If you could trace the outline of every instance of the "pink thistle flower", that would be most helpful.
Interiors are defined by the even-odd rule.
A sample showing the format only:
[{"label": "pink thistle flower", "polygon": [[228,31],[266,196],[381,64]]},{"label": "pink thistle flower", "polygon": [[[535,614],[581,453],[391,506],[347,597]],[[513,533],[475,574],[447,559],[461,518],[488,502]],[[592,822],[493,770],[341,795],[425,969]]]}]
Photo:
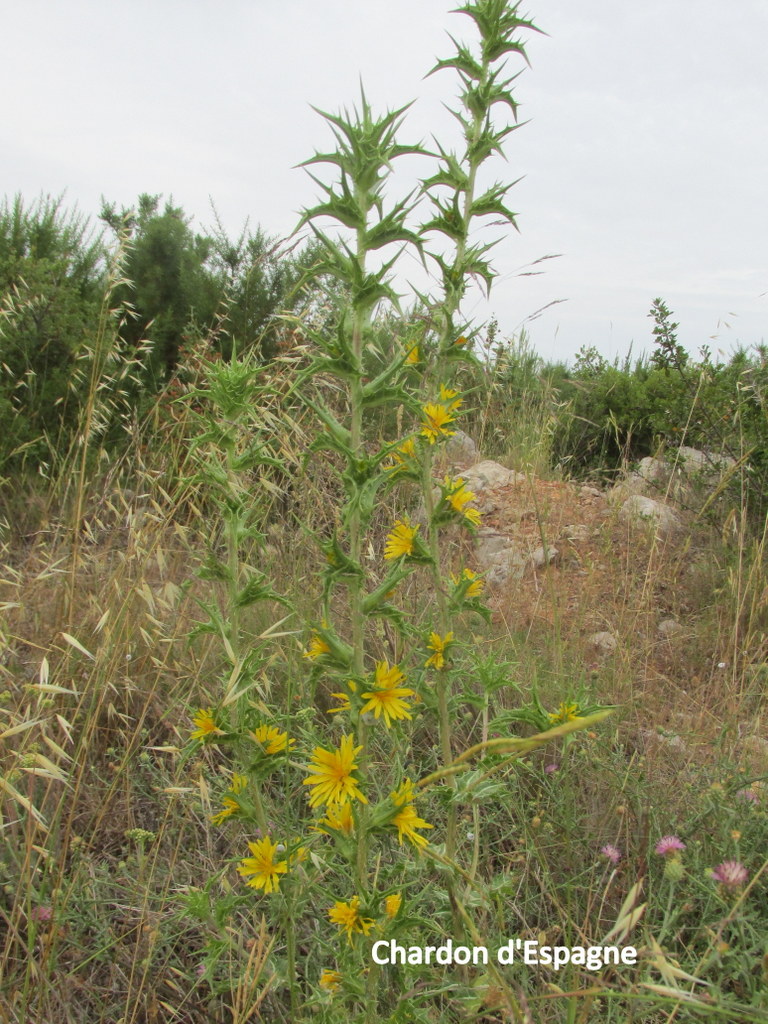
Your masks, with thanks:
[{"label": "pink thistle flower", "polygon": [[679,838],[673,835],[666,835],[659,840],[655,847],[655,853],[660,856],[675,856],[686,849],[686,844],[682,842]]},{"label": "pink thistle flower", "polygon": [[556,763],[549,763],[544,768],[544,773],[547,775],[551,775],[559,769],[559,765]]},{"label": "pink thistle flower", "polygon": [[759,798],[757,793],[752,788],[746,788],[736,792],[736,798],[755,804],[759,804]]},{"label": "pink thistle flower", "polygon": [[600,849],[600,853],[608,859],[614,865],[620,861],[622,855],[618,847],[612,844],[606,844]]},{"label": "pink thistle flower", "polygon": [[715,868],[711,874],[712,879],[720,883],[727,889],[737,889],[747,882],[749,875],[747,870],[739,861],[724,861]]},{"label": "pink thistle flower", "polygon": [[53,915],[52,908],[47,905],[42,905],[32,909],[31,915],[33,920],[40,922],[49,921]]}]

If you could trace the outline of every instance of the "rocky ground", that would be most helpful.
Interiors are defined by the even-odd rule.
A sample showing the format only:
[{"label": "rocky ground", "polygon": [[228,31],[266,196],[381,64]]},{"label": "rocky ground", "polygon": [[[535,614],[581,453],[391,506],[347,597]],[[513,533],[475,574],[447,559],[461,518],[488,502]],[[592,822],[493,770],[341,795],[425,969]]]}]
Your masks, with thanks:
[{"label": "rocky ground", "polygon": [[534,650],[565,650],[631,714],[627,740],[647,756],[667,757],[672,769],[676,763],[707,759],[723,741],[724,722],[736,756],[751,769],[768,771],[768,735],[759,720],[729,722],[728,709],[721,707],[724,676],[744,673],[745,665],[758,675],[765,658],[762,650],[736,652],[730,649],[728,611],[716,583],[706,528],[697,513],[717,491],[725,466],[713,470],[703,455],[687,448],[672,470],[659,460],[648,459],[610,491],[570,482],[542,480],[483,458],[466,435],[457,435],[449,450],[450,472],[466,482],[483,517],[471,553],[476,571],[484,572],[495,622]]}]

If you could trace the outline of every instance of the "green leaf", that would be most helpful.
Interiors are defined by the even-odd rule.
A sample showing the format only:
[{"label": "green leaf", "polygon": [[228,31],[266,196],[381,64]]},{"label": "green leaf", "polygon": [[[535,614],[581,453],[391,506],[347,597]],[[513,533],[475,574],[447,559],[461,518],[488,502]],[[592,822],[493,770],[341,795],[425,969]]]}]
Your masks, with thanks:
[{"label": "green leaf", "polygon": [[383,405],[404,404],[408,403],[410,399],[410,394],[402,386],[385,388],[380,388],[376,390],[366,387],[362,399],[362,405],[364,409],[369,409]]},{"label": "green leaf", "polygon": [[232,582],[232,575],[228,566],[209,552],[197,572],[197,574],[200,579],[217,581],[222,582]]},{"label": "green leaf", "polygon": [[422,190],[427,191],[434,186],[442,185],[464,192],[469,185],[469,178],[467,174],[461,167],[456,155],[445,151],[439,146],[442,164],[437,173],[422,181]]},{"label": "green leaf", "polygon": [[454,195],[450,203],[444,203],[437,196],[430,194],[429,199],[438,213],[420,227],[422,232],[437,231],[442,233],[457,242],[463,242],[467,235],[467,227],[459,203],[459,195]]},{"label": "green leaf", "polygon": [[471,78],[480,81],[483,77],[483,67],[475,60],[467,46],[459,43],[449,33],[449,37],[456,48],[456,53],[453,57],[438,61],[425,77],[429,77],[438,71],[446,69],[457,69]]},{"label": "green leaf", "polygon": [[329,409],[320,401],[314,401],[306,397],[305,402],[316,414],[324,425],[336,444],[340,446],[342,450],[351,452],[352,448],[352,441],[350,431],[340,423]]},{"label": "green leaf", "polygon": [[385,601],[389,593],[404,579],[412,574],[412,568],[397,563],[378,586],[364,597],[361,606],[363,613],[367,615],[374,613]]},{"label": "green leaf", "polygon": [[491,187],[471,202],[470,216],[477,216],[498,215],[515,225],[516,215],[510,211],[503,205],[503,201],[508,191],[522,179],[506,184],[497,183]]},{"label": "green leaf", "polygon": [[260,573],[251,577],[236,595],[235,602],[237,608],[247,607],[259,601],[272,600],[287,606],[289,602],[283,596],[279,595],[267,581],[267,576]]},{"label": "green leaf", "polygon": [[363,568],[346,553],[341,546],[335,533],[330,541],[326,542],[322,547],[328,566],[326,573],[336,577],[361,578],[365,576]]},{"label": "green leaf", "polygon": [[328,201],[303,211],[297,230],[314,218],[327,216],[337,220],[349,229],[362,230],[365,224],[365,211],[361,206],[360,202],[348,188],[346,175],[342,175],[340,184],[341,194],[335,193],[332,188],[326,185],[314,176],[310,176],[328,195]]}]

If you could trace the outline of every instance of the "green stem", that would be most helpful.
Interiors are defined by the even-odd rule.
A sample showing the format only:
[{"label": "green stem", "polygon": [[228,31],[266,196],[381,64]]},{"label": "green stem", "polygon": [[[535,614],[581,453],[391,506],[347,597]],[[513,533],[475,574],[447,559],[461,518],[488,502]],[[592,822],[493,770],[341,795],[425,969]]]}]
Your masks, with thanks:
[{"label": "green stem", "polygon": [[289,995],[292,1020],[297,1020],[298,1004],[298,997],[296,971],[296,941],[294,921],[294,910],[292,898],[286,896],[286,948]]},{"label": "green stem", "polygon": [[[364,456],[362,431],[363,419],[363,338],[369,316],[364,305],[358,303],[353,310],[352,349],[355,372],[350,384],[350,433],[353,458],[357,460]],[[353,673],[358,680],[365,674],[365,640],[364,617],[362,610],[363,592],[361,580],[357,577],[351,581],[348,589],[353,653]],[[358,817],[358,837],[356,863],[356,874],[359,891],[362,897],[367,887],[368,838],[366,824],[367,812],[361,805]],[[349,529],[350,557],[356,565],[361,565],[362,545],[362,524],[359,506],[352,508]],[[357,257],[362,277],[365,271],[365,227],[357,231]],[[357,725],[357,741],[365,757],[366,727],[363,716],[359,714]],[[365,204],[362,194],[358,191],[358,199],[362,210]]]}]

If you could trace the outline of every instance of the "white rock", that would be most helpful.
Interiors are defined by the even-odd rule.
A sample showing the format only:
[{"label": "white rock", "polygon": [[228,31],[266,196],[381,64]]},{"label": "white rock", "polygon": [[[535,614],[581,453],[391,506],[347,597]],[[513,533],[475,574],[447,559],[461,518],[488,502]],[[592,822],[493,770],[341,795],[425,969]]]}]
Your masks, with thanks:
[{"label": "white rock", "polygon": [[592,634],[588,639],[588,644],[601,654],[610,654],[615,652],[618,645],[616,637],[611,633],[606,631],[603,631]]},{"label": "white rock", "polygon": [[523,577],[525,566],[516,553],[510,549],[509,557],[501,559],[493,564],[486,572],[484,578],[490,587],[500,586],[511,579],[518,580]]},{"label": "white rock", "polygon": [[670,467],[662,460],[651,457],[645,457],[640,461],[636,475],[646,481],[661,483],[667,480],[670,474]]},{"label": "white rock", "polygon": [[669,506],[664,503],[643,495],[635,494],[628,498],[623,504],[619,512],[620,518],[627,523],[644,524],[652,526],[659,537],[668,538],[673,536],[683,528],[680,518]]},{"label": "white rock", "polygon": [[473,439],[463,431],[457,430],[444,446],[445,454],[451,466],[455,468],[471,466],[478,462],[479,454],[477,447]]},{"label": "white rock", "polygon": [[732,457],[705,452],[688,446],[681,446],[678,450],[679,461],[678,465],[687,475],[699,473],[705,476],[720,476],[736,465],[736,461]]},{"label": "white rock", "polygon": [[475,541],[475,556],[478,567],[486,574],[486,579],[489,585],[498,585],[512,578],[518,579],[522,577],[525,567],[526,561],[517,547],[509,536],[489,528],[481,527]]},{"label": "white rock", "polygon": [[563,527],[562,534],[563,539],[572,543],[583,543],[590,539],[590,528],[584,524],[570,524]]},{"label": "white rock", "polygon": [[665,459],[647,457],[641,460],[636,471],[628,473],[611,491],[611,498],[614,502],[623,501],[631,495],[638,494],[657,497],[665,495],[673,500],[687,504],[695,502],[697,497],[711,492],[723,476],[737,464],[731,457],[705,452],[685,445],[676,450],[672,449],[667,451]]},{"label": "white rock", "polygon": [[488,527],[481,527],[477,532],[475,543],[476,560],[482,565],[491,563],[498,560],[501,555],[513,546],[509,536]]},{"label": "white rock", "polygon": [[536,548],[532,554],[530,560],[530,564],[534,570],[538,570],[549,564],[555,563],[559,557],[559,550],[555,547],[551,545],[547,547],[546,552],[543,546]]},{"label": "white rock", "polygon": [[663,637],[668,639],[682,632],[683,628],[681,624],[676,620],[672,618],[668,618],[661,621],[657,627],[657,632]]},{"label": "white rock", "polygon": [[473,465],[460,474],[468,489],[476,493],[489,489],[503,486],[519,484],[525,481],[525,475],[506,468],[493,460],[484,460]]}]

